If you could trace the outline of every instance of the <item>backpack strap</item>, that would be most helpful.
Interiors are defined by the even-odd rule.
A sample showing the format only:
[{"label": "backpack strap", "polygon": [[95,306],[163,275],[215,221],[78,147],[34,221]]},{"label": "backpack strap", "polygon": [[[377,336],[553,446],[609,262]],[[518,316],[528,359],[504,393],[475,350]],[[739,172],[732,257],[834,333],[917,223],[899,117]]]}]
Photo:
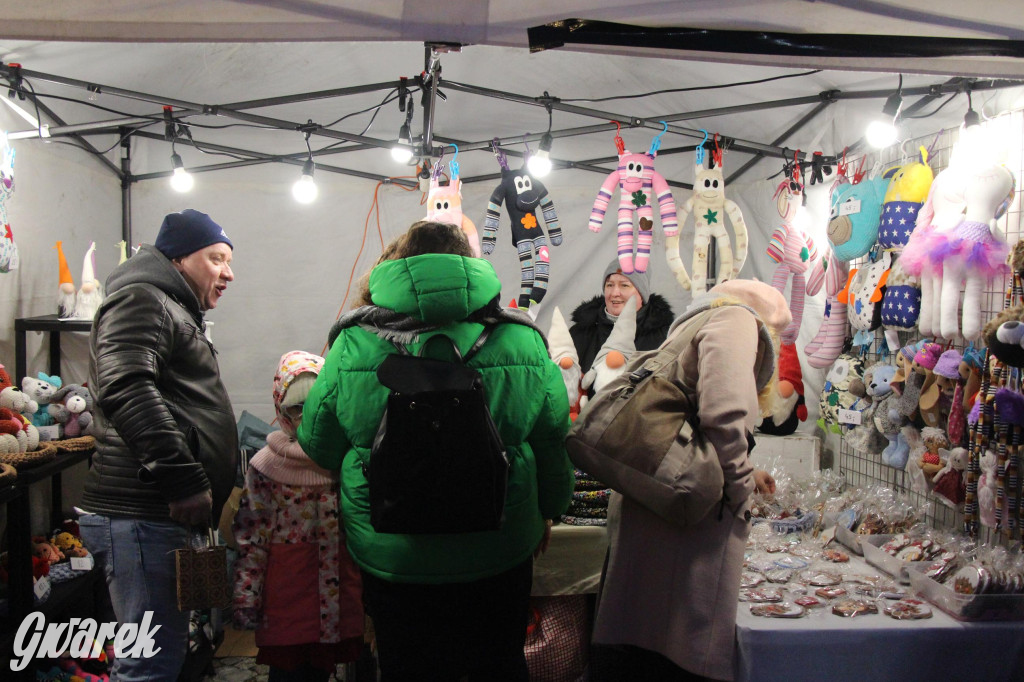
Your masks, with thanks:
[{"label": "backpack strap", "polygon": [[[459,350],[458,346],[450,337],[445,334],[438,334],[430,338],[421,346],[419,354],[422,357],[424,351],[429,342],[435,338],[442,337],[449,341],[456,359],[459,363],[466,364],[471,357],[475,355],[487,340],[495,324],[485,324],[483,330],[472,345],[464,355]],[[407,347],[396,340],[392,339],[392,343],[402,355],[412,355]]]}]

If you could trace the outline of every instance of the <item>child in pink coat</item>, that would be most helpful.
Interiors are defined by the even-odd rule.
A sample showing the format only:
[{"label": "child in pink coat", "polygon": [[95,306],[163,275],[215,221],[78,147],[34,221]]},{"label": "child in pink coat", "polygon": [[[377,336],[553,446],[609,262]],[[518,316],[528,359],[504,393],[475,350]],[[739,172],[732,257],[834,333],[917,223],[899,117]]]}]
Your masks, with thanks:
[{"label": "child in pink coat", "polygon": [[273,398],[281,430],[270,433],[266,446],[251,459],[240,504],[233,527],[240,554],[235,566],[234,622],[239,628],[256,629],[257,663],[270,665],[269,682],[326,681],[339,663],[357,660],[362,649],[364,620],[360,575],[346,549],[339,509],[337,477],[312,462],[294,439],[305,399],[325,360],[300,350],[283,354],[274,382]]}]

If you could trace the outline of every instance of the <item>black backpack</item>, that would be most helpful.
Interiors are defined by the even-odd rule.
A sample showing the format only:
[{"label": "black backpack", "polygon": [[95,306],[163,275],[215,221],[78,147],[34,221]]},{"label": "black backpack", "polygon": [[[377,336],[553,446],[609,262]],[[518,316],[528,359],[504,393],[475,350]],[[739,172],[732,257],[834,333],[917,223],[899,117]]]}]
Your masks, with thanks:
[{"label": "black backpack", "polygon": [[[377,379],[391,391],[372,449],[368,470],[371,526],[379,533],[421,534],[490,531],[499,530],[504,518],[504,507],[509,466],[504,445],[489,410],[480,373],[464,364],[482,347],[491,330],[487,326],[464,358],[450,337],[440,335],[430,338],[417,356],[411,355],[404,345],[394,342],[400,353],[389,355],[377,370]],[[435,338],[444,338],[451,344],[456,360],[451,361],[422,357],[423,350]]]}]

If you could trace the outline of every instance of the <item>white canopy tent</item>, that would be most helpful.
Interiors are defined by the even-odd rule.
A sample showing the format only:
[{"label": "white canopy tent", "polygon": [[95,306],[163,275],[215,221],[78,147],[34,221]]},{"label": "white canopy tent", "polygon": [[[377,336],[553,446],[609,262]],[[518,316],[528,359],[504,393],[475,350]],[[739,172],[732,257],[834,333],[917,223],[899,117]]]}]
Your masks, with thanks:
[{"label": "white canopy tent", "polygon": [[[436,147],[469,141],[459,160],[464,186],[464,211],[480,226],[498,166],[484,143],[498,136],[516,168],[524,134],[534,141],[549,127],[548,103],[553,130],[588,130],[556,137],[551,157],[564,162],[546,179],[567,239],[551,251],[551,292],[541,308],[540,325],[546,327],[555,304],[567,316],[579,302],[599,293],[601,271],[614,254],[614,227],[592,235],[584,225],[604,172],[614,169],[613,119],[634,124],[621,129],[628,148],[645,151],[663,119],[675,115],[656,164],[682,203],[692,174],[694,131],[701,128],[736,141],[725,157],[725,175],[757,158],[750,151],[767,152],[726,192],[742,206],[751,234],[750,257],[742,275],[769,279],[774,266],[763,252],[777,219],[770,202],[784,150],[836,154],[860,139],[867,120],[878,112],[902,70],[906,105],[929,117],[906,120],[900,138],[911,139],[960,124],[968,107],[963,75],[974,77],[973,107],[987,117],[1024,106],[1021,88],[991,88],[991,78],[1024,77],[1024,60],[1011,58],[837,59],[657,51],[626,47],[527,51],[527,28],[573,16],[643,25],[823,33],[862,32],[1020,41],[1024,35],[1024,20],[1001,2],[970,8],[951,2],[718,2],[674,3],[564,3],[378,2],[369,8],[349,2],[187,2],[155,4],[85,0],[70,10],[61,2],[17,3],[1,0],[0,62],[18,64],[42,107],[37,111],[31,98],[16,103],[56,133],[42,141],[12,109],[0,106],[0,129],[26,134],[14,141],[16,190],[6,209],[22,259],[20,270],[0,276],[0,361],[13,367],[13,318],[53,313],[58,274],[53,243],[62,239],[77,284],[81,259],[91,241],[98,242],[97,273],[103,279],[115,265],[124,216],[121,168],[130,168],[128,212],[133,243],[151,242],[165,213],[194,206],[223,224],[235,244],[235,280],[218,308],[209,314],[224,376],[237,414],[245,409],[271,419],[270,385],[278,356],[294,347],[319,352],[351,284],[372,264],[384,243],[424,214],[419,191],[402,191],[399,180],[379,185],[377,178],[412,175],[415,169],[395,164],[387,150],[405,117],[394,100],[375,110],[403,75],[413,79],[431,63],[422,40],[467,44],[460,52],[441,52],[439,88],[447,99],[436,101],[430,126]],[[164,177],[172,170],[162,104],[169,104],[196,144],[179,135],[174,147],[189,168],[207,167],[188,196],[173,193]],[[307,154],[302,126],[311,120],[320,198],[310,206],[295,205],[289,192]],[[503,218],[494,264],[504,283],[504,302],[518,295],[519,265]],[[680,313],[690,298],[670,276],[656,235],[653,285]],[[84,335],[68,335],[60,374],[69,382],[86,380],[87,344]],[[46,365],[43,341],[30,334],[28,370],[33,374]],[[806,310],[803,336],[813,336],[821,314],[821,302]],[[420,95],[415,93],[414,132],[424,132]],[[809,404],[822,382],[805,370]],[[690,225],[684,227],[683,262],[689,262]],[[661,94],[599,102],[594,99],[654,92]],[[133,131],[112,129],[109,122],[121,120]]]}]

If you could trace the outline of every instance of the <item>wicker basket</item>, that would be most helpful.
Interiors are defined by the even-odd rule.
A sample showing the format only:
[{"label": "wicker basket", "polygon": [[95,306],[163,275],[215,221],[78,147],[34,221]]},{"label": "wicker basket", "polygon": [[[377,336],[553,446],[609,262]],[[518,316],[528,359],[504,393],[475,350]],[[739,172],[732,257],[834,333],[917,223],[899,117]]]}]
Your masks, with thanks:
[{"label": "wicker basket", "polygon": [[4,463],[0,463],[0,487],[5,487],[14,484],[17,478],[17,470],[9,464]]},{"label": "wicker basket", "polygon": [[59,453],[78,452],[95,449],[95,438],[90,435],[77,437],[65,439],[52,442]]},{"label": "wicker basket", "polygon": [[57,452],[57,448],[53,443],[44,441],[39,443],[39,448],[32,451],[17,453],[0,454],[0,463],[12,465],[15,469],[26,469],[41,465],[55,459]]}]

